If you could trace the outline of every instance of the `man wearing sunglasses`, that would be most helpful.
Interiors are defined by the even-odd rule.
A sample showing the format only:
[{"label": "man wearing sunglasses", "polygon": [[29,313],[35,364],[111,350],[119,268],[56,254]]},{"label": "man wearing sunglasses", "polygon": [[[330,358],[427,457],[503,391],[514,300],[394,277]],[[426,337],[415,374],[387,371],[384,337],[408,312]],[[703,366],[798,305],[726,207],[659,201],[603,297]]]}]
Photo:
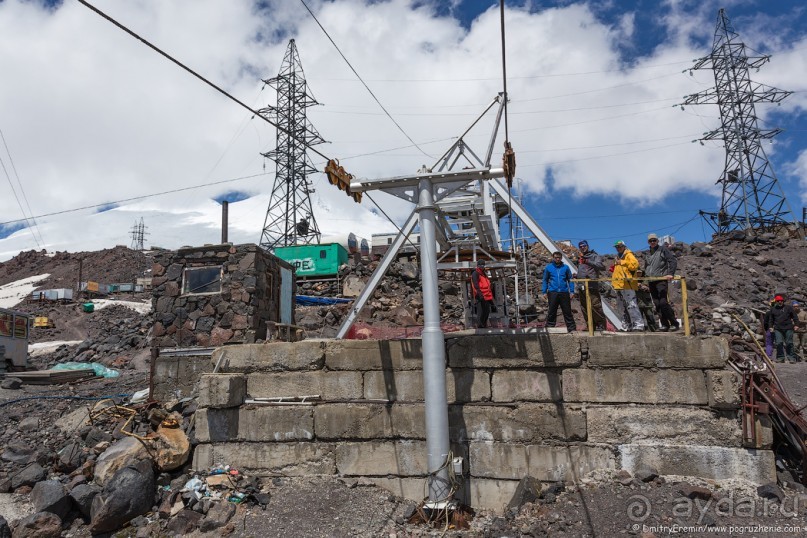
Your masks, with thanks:
[{"label": "man wearing sunglasses", "polygon": [[649,277],[663,277],[663,280],[652,280],[648,282],[650,293],[661,322],[661,331],[677,330],[681,327],[675,316],[674,310],[668,301],[668,286],[675,274],[677,267],[677,260],[668,247],[659,243],[658,235],[651,233],[648,237],[649,250],[645,258],[645,267],[644,274]]}]

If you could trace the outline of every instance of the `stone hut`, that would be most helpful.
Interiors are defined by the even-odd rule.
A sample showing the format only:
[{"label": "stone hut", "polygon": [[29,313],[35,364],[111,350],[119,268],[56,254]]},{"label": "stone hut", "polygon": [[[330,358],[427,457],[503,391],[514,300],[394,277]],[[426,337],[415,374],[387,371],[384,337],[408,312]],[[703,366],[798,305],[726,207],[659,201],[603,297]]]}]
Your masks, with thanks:
[{"label": "stone hut", "polygon": [[158,348],[207,346],[216,347],[229,343],[253,343],[267,338],[267,327],[294,323],[294,291],[296,287],[294,270],[291,265],[253,244],[238,245],[220,244],[166,251],[156,255],[152,273],[153,299],[155,322],[153,329],[153,345]]}]

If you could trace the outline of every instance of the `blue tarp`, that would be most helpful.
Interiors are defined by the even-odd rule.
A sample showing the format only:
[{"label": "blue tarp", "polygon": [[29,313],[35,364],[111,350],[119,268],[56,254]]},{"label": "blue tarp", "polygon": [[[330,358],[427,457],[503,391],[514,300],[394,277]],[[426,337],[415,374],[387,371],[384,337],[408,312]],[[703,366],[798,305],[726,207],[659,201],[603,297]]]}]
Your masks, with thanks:
[{"label": "blue tarp", "polygon": [[303,306],[310,306],[329,305],[346,303],[354,300],[352,299],[309,296],[296,295],[296,304]]}]

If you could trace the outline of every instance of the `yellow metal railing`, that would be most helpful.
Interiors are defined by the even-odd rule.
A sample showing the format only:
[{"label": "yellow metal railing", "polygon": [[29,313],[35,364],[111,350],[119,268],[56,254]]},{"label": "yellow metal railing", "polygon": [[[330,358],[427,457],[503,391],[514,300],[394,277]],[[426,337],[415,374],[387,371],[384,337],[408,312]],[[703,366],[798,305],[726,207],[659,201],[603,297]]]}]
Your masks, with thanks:
[{"label": "yellow metal railing", "polygon": [[[572,279],[572,282],[584,285],[586,290],[586,318],[589,335],[593,336],[594,332],[593,316],[592,312],[590,287],[587,283],[596,282],[613,282],[609,277],[602,279]],[[682,323],[685,337],[690,335],[690,328],[688,312],[688,297],[685,277],[679,276],[674,276],[671,280],[680,281],[681,285],[682,311]],[[656,281],[668,280],[667,277],[635,277],[630,279],[626,279],[625,282]]]}]

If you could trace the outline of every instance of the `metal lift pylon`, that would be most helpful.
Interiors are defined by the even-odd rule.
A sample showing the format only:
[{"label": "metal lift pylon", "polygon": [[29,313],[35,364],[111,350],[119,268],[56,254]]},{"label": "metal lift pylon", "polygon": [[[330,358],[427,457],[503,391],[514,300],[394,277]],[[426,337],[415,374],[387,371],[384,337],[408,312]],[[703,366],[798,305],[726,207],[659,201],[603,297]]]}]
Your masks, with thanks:
[{"label": "metal lift pylon", "polygon": [[[454,179],[451,190],[443,190],[435,195],[435,203],[440,203],[451,195],[458,195],[460,190],[468,196],[477,198],[478,203],[470,203],[471,207],[478,206],[482,208],[481,215],[490,225],[491,237],[486,239],[487,234],[480,234],[479,240],[483,250],[499,249],[500,245],[496,206],[502,204],[516,215],[541,244],[551,252],[560,249],[538,223],[529,214],[519,202],[508,195],[507,189],[498,179],[483,181],[473,174],[490,167],[495,142],[503,112],[504,96],[500,93],[437,161],[431,169],[441,172],[457,165],[462,157],[475,169],[467,171],[470,179],[464,182]],[[337,340],[344,338],[377,288],[392,263],[397,259],[397,255],[418,223],[417,211],[413,211],[399,232],[364,288],[354,302],[352,307],[336,335]],[[481,119],[497,103],[499,104],[491,136],[484,159],[480,159],[464,141],[465,137]],[[413,190],[413,178],[401,178],[377,180],[378,188],[415,204],[417,199]],[[450,227],[438,223],[434,228],[438,233],[436,240],[443,247],[449,247],[452,239]],[[622,322],[606,301],[602,302],[605,315],[617,329],[622,329]],[[474,268],[473,262],[447,263],[439,264],[446,256],[438,259],[438,270],[441,264],[450,269],[464,268],[470,271]],[[490,265],[492,269],[508,267],[516,263],[501,262]],[[576,272],[576,265],[564,254],[563,262]],[[480,227],[480,217],[474,214],[472,218],[478,231]],[[476,190],[465,190],[473,182],[477,183]],[[438,214],[445,220],[445,212],[438,208]],[[357,191],[363,188],[360,183],[355,186]],[[499,198],[495,203],[491,191]]]}]

